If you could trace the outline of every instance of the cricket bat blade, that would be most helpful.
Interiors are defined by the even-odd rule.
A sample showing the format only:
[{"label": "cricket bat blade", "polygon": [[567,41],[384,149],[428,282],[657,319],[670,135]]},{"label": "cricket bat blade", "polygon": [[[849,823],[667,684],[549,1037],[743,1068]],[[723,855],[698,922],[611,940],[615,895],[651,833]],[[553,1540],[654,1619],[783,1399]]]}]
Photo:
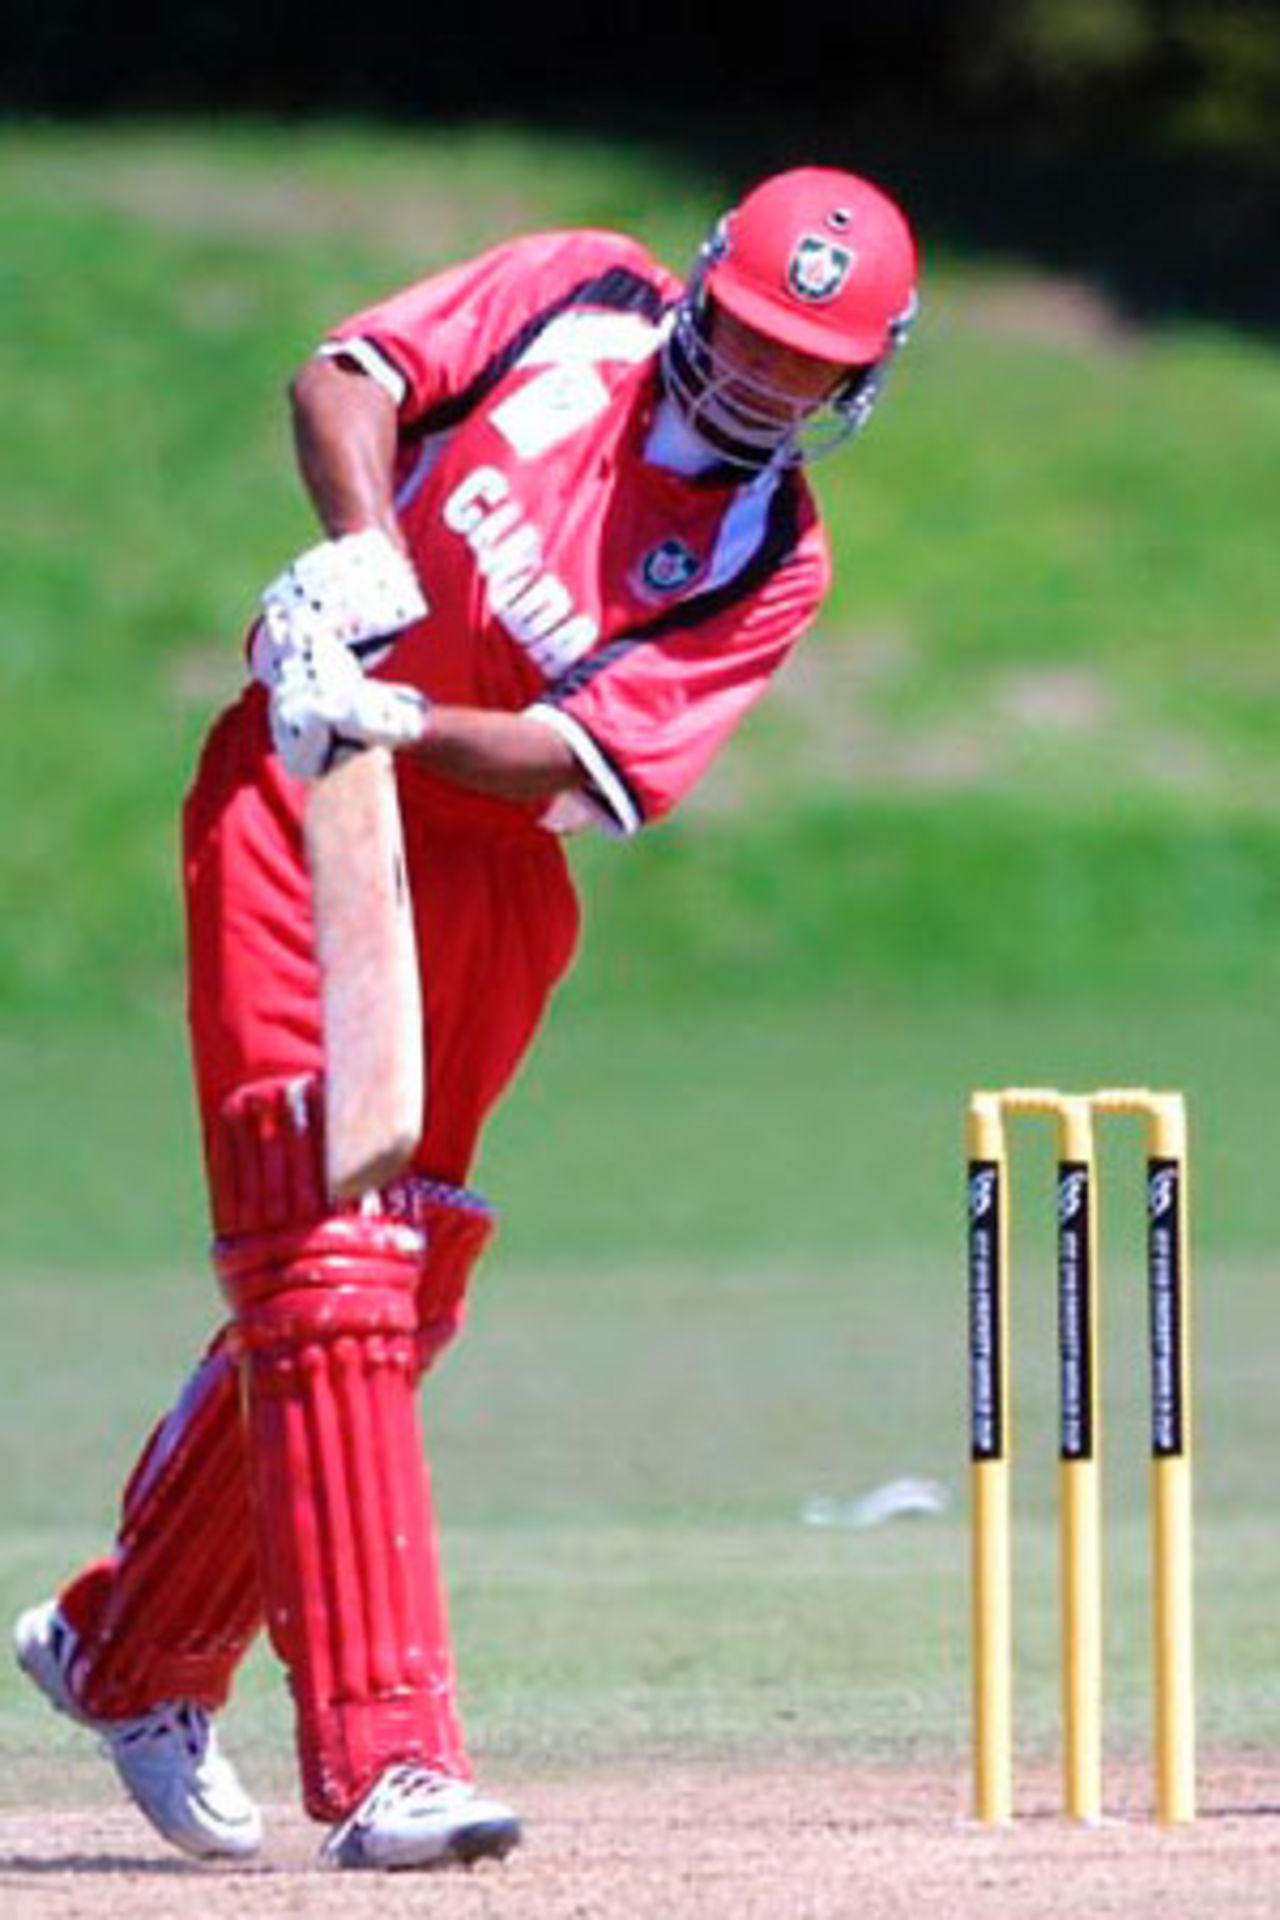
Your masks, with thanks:
[{"label": "cricket bat blade", "polygon": [[395,1177],[413,1155],[424,1123],[425,1069],[421,990],[393,762],[388,749],[377,747],[356,753],[323,776],[311,789],[303,829],[312,881],[315,946],[319,970],[325,1067],[326,1177],[333,1201],[354,1199]]}]

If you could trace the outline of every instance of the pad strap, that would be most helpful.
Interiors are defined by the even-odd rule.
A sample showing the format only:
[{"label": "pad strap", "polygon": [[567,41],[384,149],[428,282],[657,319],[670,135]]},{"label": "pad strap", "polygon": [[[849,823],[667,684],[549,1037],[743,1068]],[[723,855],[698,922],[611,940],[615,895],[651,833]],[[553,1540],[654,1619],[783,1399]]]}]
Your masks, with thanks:
[{"label": "pad strap", "polygon": [[426,1236],[426,1244],[417,1291],[417,1369],[423,1374],[462,1327],[470,1276],[496,1230],[497,1216],[488,1202],[475,1191],[411,1175],[388,1185],[379,1198],[386,1217],[413,1225]]}]

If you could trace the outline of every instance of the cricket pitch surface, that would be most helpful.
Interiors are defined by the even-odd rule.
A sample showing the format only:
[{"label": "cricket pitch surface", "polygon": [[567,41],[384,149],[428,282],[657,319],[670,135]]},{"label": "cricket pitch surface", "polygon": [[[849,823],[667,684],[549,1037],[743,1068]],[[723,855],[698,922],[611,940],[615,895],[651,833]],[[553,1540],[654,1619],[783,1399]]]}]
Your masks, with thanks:
[{"label": "cricket pitch surface", "polygon": [[431,1874],[332,1874],[315,1867],[317,1831],[293,1807],[270,1807],[264,1854],[250,1867],[200,1866],[163,1847],[128,1806],[14,1811],[0,1815],[0,1911],[12,1916],[169,1915],[192,1906],[213,1920],[221,1916],[426,1914],[446,1920],[767,1920],[877,1920],[881,1916],[1036,1920],[1040,1916],[1260,1916],[1280,1911],[1280,1756],[1270,1768],[1239,1759],[1203,1770],[1201,1819],[1192,1827],[1166,1832],[1149,1823],[1145,1773],[1112,1768],[1108,1782],[1116,1813],[1099,1829],[1077,1830],[1058,1818],[1053,1775],[1035,1772],[1020,1783],[1021,1818],[1010,1830],[981,1830],[966,1818],[964,1779],[939,1769],[787,1767],[775,1771],[683,1766],[571,1779],[529,1778],[492,1782],[526,1819],[526,1843],[505,1863]]}]

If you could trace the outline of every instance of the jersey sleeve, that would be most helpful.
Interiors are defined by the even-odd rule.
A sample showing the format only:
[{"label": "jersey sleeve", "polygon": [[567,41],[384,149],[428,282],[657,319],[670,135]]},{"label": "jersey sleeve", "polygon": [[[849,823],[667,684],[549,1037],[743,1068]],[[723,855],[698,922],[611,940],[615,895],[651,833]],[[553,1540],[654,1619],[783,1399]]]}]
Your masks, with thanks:
[{"label": "jersey sleeve", "polygon": [[[528,711],[560,733],[574,752],[585,777],[587,802],[599,825],[627,836],[672,811],[698,782],[727,739],[764,692],[818,611],[830,582],[830,561],[825,537],[815,516],[783,562],[708,608],[690,608],[682,624],[663,624],[608,645]],[[546,825],[578,825],[568,810]]]},{"label": "jersey sleeve", "polygon": [[592,286],[608,287],[611,300],[617,300],[619,286],[634,282],[637,300],[666,297],[666,274],[639,243],[601,229],[534,235],[503,243],[468,261],[421,280],[349,317],[331,331],[319,351],[352,358],[396,398],[402,423],[409,426],[448,409],[479,380],[520,350],[526,333],[573,297],[589,296]]}]

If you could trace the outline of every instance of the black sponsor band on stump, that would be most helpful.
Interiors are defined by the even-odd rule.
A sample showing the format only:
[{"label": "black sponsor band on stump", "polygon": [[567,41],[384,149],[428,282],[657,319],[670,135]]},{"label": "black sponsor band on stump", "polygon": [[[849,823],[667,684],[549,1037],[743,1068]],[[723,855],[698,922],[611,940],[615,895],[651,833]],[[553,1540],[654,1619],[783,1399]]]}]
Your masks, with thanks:
[{"label": "black sponsor band on stump", "polygon": [[1151,1386],[1152,1453],[1155,1458],[1181,1457],[1185,1451],[1182,1267],[1182,1164],[1176,1159],[1152,1158],[1148,1163],[1148,1274]]},{"label": "black sponsor band on stump", "polygon": [[1003,1351],[1001,1250],[1001,1168],[997,1161],[973,1160],[968,1167],[969,1322],[971,1457],[974,1461],[1001,1460],[1005,1454],[1005,1418],[1002,1357]]},{"label": "black sponsor band on stump", "polygon": [[1090,1167],[1084,1162],[1064,1161],[1058,1167],[1058,1246],[1060,1406],[1060,1457],[1064,1460],[1088,1460],[1094,1457],[1093,1370],[1094,1262]]}]

